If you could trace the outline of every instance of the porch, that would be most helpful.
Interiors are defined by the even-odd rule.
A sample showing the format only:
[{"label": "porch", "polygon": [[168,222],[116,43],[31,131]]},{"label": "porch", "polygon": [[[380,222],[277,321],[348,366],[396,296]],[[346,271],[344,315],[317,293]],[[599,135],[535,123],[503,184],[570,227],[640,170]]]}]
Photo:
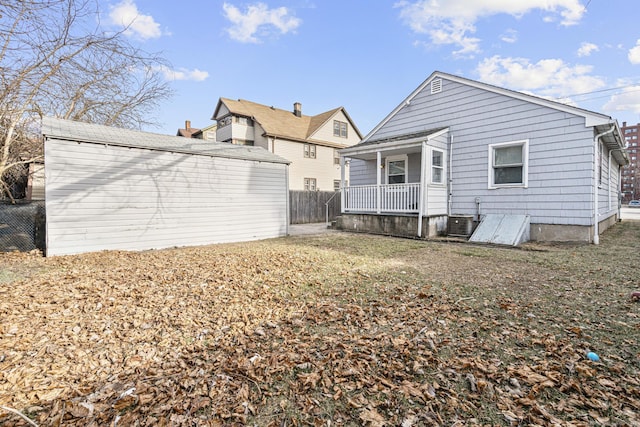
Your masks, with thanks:
[{"label": "porch", "polygon": [[[340,150],[341,175],[341,221],[343,229],[394,235],[428,237],[442,233],[446,226],[446,220],[448,211],[447,168],[448,128],[440,128],[366,142],[355,146]],[[347,162],[349,165],[349,177],[345,176]]]},{"label": "porch", "polygon": [[372,213],[379,214],[386,213],[419,214],[421,211],[420,206],[422,199],[421,195],[422,193],[420,183],[410,183],[406,184],[396,184],[362,185],[348,186],[343,189],[344,204],[342,210],[343,213]]}]

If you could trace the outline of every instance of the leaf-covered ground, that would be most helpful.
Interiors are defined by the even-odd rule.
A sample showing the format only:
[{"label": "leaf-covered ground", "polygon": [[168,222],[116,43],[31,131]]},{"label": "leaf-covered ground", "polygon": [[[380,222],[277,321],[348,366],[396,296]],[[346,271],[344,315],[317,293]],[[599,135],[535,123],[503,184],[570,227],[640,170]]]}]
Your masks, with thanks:
[{"label": "leaf-covered ground", "polygon": [[[428,242],[344,233],[138,253],[110,252],[44,259],[35,254],[3,254],[0,258],[0,425],[127,426],[186,425],[328,426],[599,425],[640,425],[640,303],[630,299],[630,292],[640,290],[640,222],[622,222],[602,236],[600,246],[526,245],[520,249],[479,246],[456,242]],[[601,360],[592,362],[586,353],[595,352]]]}]

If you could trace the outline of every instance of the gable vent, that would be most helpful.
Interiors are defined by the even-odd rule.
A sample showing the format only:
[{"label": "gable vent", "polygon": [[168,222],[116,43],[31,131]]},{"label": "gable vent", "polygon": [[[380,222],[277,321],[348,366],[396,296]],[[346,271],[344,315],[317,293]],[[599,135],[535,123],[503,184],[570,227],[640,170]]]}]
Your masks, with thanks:
[{"label": "gable vent", "polygon": [[440,93],[442,90],[442,80],[438,78],[439,79],[434,79],[431,83],[431,94]]}]

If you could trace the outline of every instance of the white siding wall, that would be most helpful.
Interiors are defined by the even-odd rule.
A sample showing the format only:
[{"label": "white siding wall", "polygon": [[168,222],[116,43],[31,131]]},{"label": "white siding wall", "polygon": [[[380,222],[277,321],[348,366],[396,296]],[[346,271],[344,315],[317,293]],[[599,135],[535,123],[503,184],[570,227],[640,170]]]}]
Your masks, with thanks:
[{"label": "white siding wall", "polygon": [[[452,214],[474,214],[476,210],[475,198],[480,197],[482,213],[530,214],[532,223],[592,225],[593,184],[592,173],[594,156],[593,147],[593,129],[585,127],[585,118],[447,80],[442,78],[442,92],[431,94],[428,86],[394,117],[375,133],[374,139],[422,131],[426,129],[449,126],[453,138],[452,159],[453,198]],[[488,189],[488,144],[515,141],[529,139],[529,188],[510,188]],[[601,209],[608,205],[606,183],[600,193]]]},{"label": "white siding wall", "polygon": [[59,255],[111,249],[138,250],[260,239],[285,235],[287,214],[286,165],[100,145],[96,144],[49,140],[45,145],[47,236],[47,255]]},{"label": "white siding wall", "polygon": [[[329,120],[312,135],[309,137],[312,139],[330,142],[339,144],[343,144],[346,146],[351,146],[361,142],[355,129],[351,126],[350,122],[342,111],[340,111]],[[333,132],[334,120],[337,120],[346,123],[348,128],[347,138],[334,136]]]},{"label": "white siding wall", "polygon": [[304,190],[304,178],[315,178],[317,183],[317,188],[322,191],[333,191],[334,187],[334,180],[340,180],[341,175],[339,164],[334,164],[334,148],[318,145],[316,145],[316,158],[304,158],[304,143],[277,139],[275,143],[274,153],[291,161],[289,176],[289,186],[290,190]]}]

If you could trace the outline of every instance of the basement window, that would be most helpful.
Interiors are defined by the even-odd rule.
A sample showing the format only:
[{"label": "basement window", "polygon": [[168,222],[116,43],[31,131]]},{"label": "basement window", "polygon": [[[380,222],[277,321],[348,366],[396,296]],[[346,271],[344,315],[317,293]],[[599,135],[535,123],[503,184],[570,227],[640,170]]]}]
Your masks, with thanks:
[{"label": "basement window", "polygon": [[489,144],[489,156],[488,185],[490,189],[506,187],[522,187],[526,188],[528,185],[528,140],[496,144]]}]

